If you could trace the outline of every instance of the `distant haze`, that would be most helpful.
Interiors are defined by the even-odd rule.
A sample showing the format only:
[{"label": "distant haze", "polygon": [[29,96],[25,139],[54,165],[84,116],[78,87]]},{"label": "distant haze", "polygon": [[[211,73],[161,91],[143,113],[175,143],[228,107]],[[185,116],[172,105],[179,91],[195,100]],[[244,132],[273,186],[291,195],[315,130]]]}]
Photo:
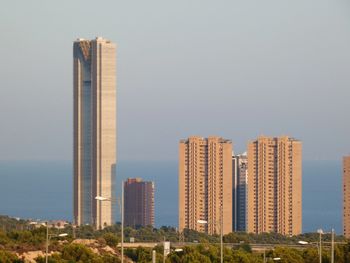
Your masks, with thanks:
[{"label": "distant haze", "polygon": [[[72,220],[72,169],[72,161],[0,161],[0,173],[1,177],[0,190],[0,200],[8,200],[2,202],[0,206],[0,213],[16,217],[38,219],[63,219]],[[341,192],[342,170],[340,161],[305,161],[303,168],[303,232],[313,232],[320,228],[328,231],[334,227],[337,233],[342,233],[342,196]],[[121,187],[121,181],[129,177],[141,176],[145,180],[151,180],[155,182],[155,223],[157,227],[164,225],[178,226],[178,192],[177,161],[155,161],[120,161],[117,170],[116,194],[120,199]],[[116,208],[116,220],[120,221],[118,206]]]},{"label": "distant haze", "polygon": [[218,135],[233,140],[236,153],[245,151],[247,141],[261,135],[290,135],[303,141],[305,160],[335,160],[350,152],[350,3],[346,0],[287,0],[187,1],[77,1],[14,1],[2,1],[0,11],[0,80],[0,159],[23,159],[72,160],[72,43],[77,37],[90,38],[102,36],[118,43],[117,73],[118,107],[118,160],[176,160],[178,153],[178,140],[192,135]]}]

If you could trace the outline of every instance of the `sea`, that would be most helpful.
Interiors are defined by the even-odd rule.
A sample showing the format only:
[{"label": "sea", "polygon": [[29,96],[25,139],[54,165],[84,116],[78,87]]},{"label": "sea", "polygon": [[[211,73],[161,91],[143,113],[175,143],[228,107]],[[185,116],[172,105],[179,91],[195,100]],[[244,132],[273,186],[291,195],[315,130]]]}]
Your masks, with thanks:
[{"label": "sea", "polygon": [[[8,215],[14,217],[36,220],[49,220],[60,219],[72,221],[73,207],[73,170],[71,161],[0,161],[0,215]],[[303,161],[303,232],[315,232],[319,227],[327,231],[334,228],[337,234],[342,234],[342,172],[341,161]],[[121,161],[117,163],[116,187],[117,199],[121,192],[122,180],[132,177],[139,177],[145,180],[155,181],[155,223],[157,227],[164,226],[177,226],[178,216],[178,170],[176,161]],[[120,218],[118,206],[116,208],[116,222]]]}]

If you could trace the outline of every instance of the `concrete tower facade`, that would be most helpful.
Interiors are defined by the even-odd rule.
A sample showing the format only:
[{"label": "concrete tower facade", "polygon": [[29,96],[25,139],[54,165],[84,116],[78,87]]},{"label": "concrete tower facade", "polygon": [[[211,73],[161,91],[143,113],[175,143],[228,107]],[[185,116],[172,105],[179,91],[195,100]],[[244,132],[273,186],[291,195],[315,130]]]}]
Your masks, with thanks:
[{"label": "concrete tower facade", "polygon": [[194,136],[180,141],[179,148],[179,230],[181,231],[186,228],[208,233],[209,234],[219,234],[221,230],[224,234],[232,232],[232,141],[217,137],[204,138]]},{"label": "concrete tower facade", "polygon": [[301,233],[302,229],[302,145],[300,141],[287,137],[274,138],[262,136],[248,144],[248,212],[248,220],[247,231],[252,233],[275,232],[285,235],[297,235]]},{"label": "concrete tower facade", "polygon": [[343,233],[346,238],[350,238],[350,156],[347,156],[343,157]]},{"label": "concrete tower facade", "polygon": [[124,183],[124,215],[125,225],[132,226],[154,226],[154,182],[146,182],[139,178],[129,178]]},{"label": "concrete tower facade", "polygon": [[73,46],[74,68],[74,169],[74,222],[78,225],[90,224],[99,229],[104,227],[113,223],[113,206],[111,201],[105,201],[103,202],[95,200],[95,196],[101,196],[111,200],[114,198],[114,189],[116,154],[116,45],[108,40],[99,37],[93,40],[78,39]]}]

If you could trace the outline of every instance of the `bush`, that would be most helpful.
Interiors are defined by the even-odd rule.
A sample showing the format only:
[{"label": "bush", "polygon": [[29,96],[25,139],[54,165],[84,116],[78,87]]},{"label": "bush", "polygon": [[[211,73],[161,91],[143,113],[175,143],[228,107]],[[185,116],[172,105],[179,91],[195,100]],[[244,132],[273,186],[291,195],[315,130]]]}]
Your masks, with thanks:
[{"label": "bush", "polygon": [[0,250],[0,262],[3,263],[24,263],[24,261],[18,258],[16,255],[9,252]]},{"label": "bush", "polygon": [[103,238],[108,246],[112,247],[116,247],[117,246],[119,241],[116,235],[111,233],[105,233],[103,236]]}]

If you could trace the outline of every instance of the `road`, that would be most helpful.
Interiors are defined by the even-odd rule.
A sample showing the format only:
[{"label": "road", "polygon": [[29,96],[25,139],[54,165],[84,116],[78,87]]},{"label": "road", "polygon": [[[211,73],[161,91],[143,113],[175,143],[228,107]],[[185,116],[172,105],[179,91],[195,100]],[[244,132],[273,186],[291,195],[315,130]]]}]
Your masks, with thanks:
[{"label": "road", "polygon": [[[274,249],[276,247],[282,247],[280,246],[298,249],[304,249],[310,247],[315,247],[318,245],[315,243],[311,243],[306,245],[292,244],[249,244],[254,252],[258,252],[261,251]],[[124,243],[124,248],[135,248],[139,247],[152,248],[158,245],[162,246],[162,242],[139,242],[137,243]],[[181,248],[185,246],[190,246],[197,245],[200,243],[186,242],[183,242],[179,243],[171,243],[171,246],[175,248]],[[224,243],[224,246],[232,248],[233,247],[238,247],[243,244],[239,243]],[[328,248],[330,246],[329,242],[322,243],[322,247]],[[220,245],[220,243],[210,243],[213,244]],[[341,242],[337,242],[339,245],[339,243],[344,244]]]}]

